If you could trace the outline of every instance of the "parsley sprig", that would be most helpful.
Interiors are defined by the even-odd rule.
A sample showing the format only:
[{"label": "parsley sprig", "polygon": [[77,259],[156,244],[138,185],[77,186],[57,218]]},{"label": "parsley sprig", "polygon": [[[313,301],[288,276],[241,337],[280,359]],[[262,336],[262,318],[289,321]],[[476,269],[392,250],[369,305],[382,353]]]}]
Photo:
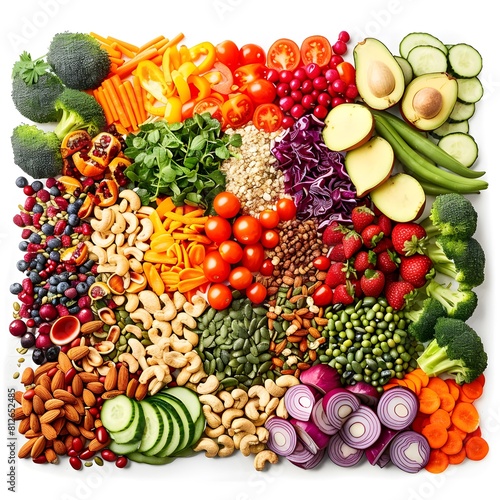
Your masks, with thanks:
[{"label": "parsley sprig", "polygon": [[38,82],[39,77],[50,71],[50,65],[45,61],[44,56],[37,59],[33,60],[31,54],[25,51],[20,56],[18,61],[14,63],[12,74],[12,78],[20,78],[28,85],[32,85]]}]

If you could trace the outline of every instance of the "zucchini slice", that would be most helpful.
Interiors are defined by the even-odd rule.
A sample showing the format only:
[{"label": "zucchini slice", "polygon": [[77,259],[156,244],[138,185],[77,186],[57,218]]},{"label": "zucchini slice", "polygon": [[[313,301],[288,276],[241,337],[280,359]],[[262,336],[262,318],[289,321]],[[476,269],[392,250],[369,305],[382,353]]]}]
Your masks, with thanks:
[{"label": "zucchini slice", "polygon": [[445,136],[439,140],[438,145],[440,147],[449,154],[455,158],[466,167],[471,167],[475,162],[478,156],[478,146],[475,140],[470,134],[459,132],[455,132]]},{"label": "zucchini slice", "polygon": [[418,76],[431,73],[442,73],[446,72],[448,65],[448,60],[446,55],[442,50],[430,45],[419,45],[410,50],[407,59],[412,68],[414,76]]},{"label": "zucchini slice", "polygon": [[436,37],[428,33],[422,32],[413,32],[405,36],[401,41],[399,46],[399,50],[400,54],[403,58],[407,59],[409,53],[414,47],[422,45],[433,46],[439,49],[447,56],[448,49],[444,43]]},{"label": "zucchini slice", "polygon": [[480,81],[477,77],[470,78],[457,78],[458,90],[458,100],[464,103],[476,103],[482,98],[484,91],[483,87]]},{"label": "zucchini slice", "polygon": [[468,44],[462,43],[453,45],[448,52],[449,71],[455,76],[459,78],[469,78],[476,77],[481,72],[483,63],[481,55],[475,48]]}]

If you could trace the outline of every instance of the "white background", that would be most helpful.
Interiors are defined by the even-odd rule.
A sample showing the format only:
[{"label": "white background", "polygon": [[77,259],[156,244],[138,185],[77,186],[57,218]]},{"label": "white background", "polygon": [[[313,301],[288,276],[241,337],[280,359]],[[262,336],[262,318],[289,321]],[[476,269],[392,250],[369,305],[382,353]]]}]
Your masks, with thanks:
[{"label": "white background", "polygon": [[17,343],[8,333],[14,298],[9,292],[9,285],[23,277],[15,268],[21,231],[11,221],[24,198],[13,182],[21,171],[13,164],[9,137],[13,127],[23,121],[10,101],[10,74],[13,63],[24,49],[36,57],[45,54],[53,34],[63,31],[96,32],[104,36],[111,35],[140,45],[160,34],[171,37],[183,31],[187,45],[207,40],[214,43],[231,38],[239,45],[252,42],[267,48],[278,37],[292,38],[299,43],[308,35],[322,34],[334,42],[340,30],[347,30],[352,36],[349,51],[366,36],[378,37],[396,54],[400,40],[409,32],[420,31],[432,33],[447,44],[466,42],[476,47],[484,57],[484,67],[480,77],[486,91],[470,124],[470,131],[479,144],[480,156],[477,168],[488,172],[489,190],[472,198],[479,213],[479,226],[476,236],[484,246],[487,256],[487,280],[478,290],[479,306],[469,323],[482,335],[489,357],[484,397],[476,404],[480,411],[483,434],[490,444],[490,455],[484,460],[450,467],[444,474],[433,475],[423,471],[417,474],[406,474],[393,467],[381,469],[367,463],[348,469],[338,468],[326,460],[317,470],[304,471],[284,462],[261,473],[254,472],[252,460],[239,455],[223,459],[208,459],[203,456],[180,460],[163,467],[133,465],[122,471],[109,464],[75,472],[66,463],[55,466],[32,465],[28,460],[17,461],[16,493],[22,498],[63,499],[166,497],[173,495],[186,499],[253,500],[260,498],[338,498],[384,500],[458,499],[490,496],[491,487],[497,491],[500,435],[500,405],[497,367],[500,362],[498,342],[498,267],[494,236],[498,229],[498,118],[496,114],[500,108],[500,76],[497,44],[498,24],[486,1],[366,0],[337,2],[324,0],[290,1],[258,0],[100,1],[72,2],[68,0],[18,0],[11,3],[0,19],[0,111],[1,170],[0,195],[0,321],[3,362],[2,367],[0,441],[0,492],[8,492],[7,388],[17,387],[11,375],[18,367]]}]

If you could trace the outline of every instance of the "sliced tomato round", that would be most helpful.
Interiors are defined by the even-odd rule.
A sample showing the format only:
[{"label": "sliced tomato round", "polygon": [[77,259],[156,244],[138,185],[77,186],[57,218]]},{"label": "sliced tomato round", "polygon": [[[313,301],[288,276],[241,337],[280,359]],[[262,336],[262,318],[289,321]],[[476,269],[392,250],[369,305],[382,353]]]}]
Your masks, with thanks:
[{"label": "sliced tomato round", "polygon": [[300,49],[297,43],[287,38],[280,38],[273,43],[268,50],[267,55],[267,61],[266,65],[271,69],[275,69],[279,71],[284,70],[294,71],[298,67],[301,62],[301,58]]},{"label": "sliced tomato round", "polygon": [[252,120],[255,127],[267,133],[278,131],[282,124],[284,115],[280,108],[275,103],[268,103],[266,104],[261,104],[255,109]]},{"label": "sliced tomato round", "polygon": [[249,96],[242,94],[237,94],[230,98],[222,104],[222,112],[224,123],[228,126],[234,128],[240,127],[251,121],[253,116],[254,106]]},{"label": "sliced tomato round", "polygon": [[195,104],[193,109],[192,114],[201,114],[205,112],[209,112],[213,118],[223,122],[222,108],[222,101],[215,96],[210,96],[200,100]]},{"label": "sliced tomato round", "polygon": [[332,56],[332,47],[329,41],[326,37],[319,35],[314,35],[306,38],[302,43],[300,49],[302,63],[305,65],[311,63],[315,63],[322,67],[326,66],[329,63]]}]

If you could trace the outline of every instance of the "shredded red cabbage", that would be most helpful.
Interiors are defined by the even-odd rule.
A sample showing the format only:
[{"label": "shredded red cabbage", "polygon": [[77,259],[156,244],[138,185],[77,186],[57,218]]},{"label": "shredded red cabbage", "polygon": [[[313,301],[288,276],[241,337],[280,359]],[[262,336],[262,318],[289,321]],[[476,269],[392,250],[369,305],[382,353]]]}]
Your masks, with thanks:
[{"label": "shredded red cabbage", "polygon": [[271,151],[277,160],[276,168],[284,172],[284,191],[292,197],[297,208],[297,217],[302,220],[316,218],[320,229],[326,226],[331,221],[351,222],[351,212],[356,203],[356,191],[345,168],[344,157],[341,153],[332,151],[326,147],[322,137],[323,122],[316,118],[311,113],[300,118],[296,123],[277,138],[272,146]]}]

